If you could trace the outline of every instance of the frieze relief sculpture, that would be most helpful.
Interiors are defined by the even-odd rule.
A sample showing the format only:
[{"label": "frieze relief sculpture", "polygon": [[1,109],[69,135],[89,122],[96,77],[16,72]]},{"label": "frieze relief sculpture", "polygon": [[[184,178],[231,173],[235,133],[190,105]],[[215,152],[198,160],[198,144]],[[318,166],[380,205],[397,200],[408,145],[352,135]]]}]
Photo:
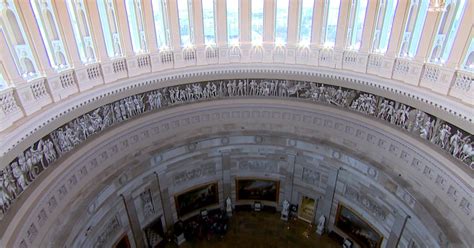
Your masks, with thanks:
[{"label": "frieze relief sculpture", "polygon": [[313,102],[332,105],[353,110],[374,117],[403,129],[438,146],[446,152],[463,163],[471,169],[474,169],[474,159],[473,142],[470,134],[436,117],[401,103],[365,92],[312,82],[271,79],[233,79],[193,83],[185,85],[167,87],[127,97],[102,106],[78,117],[63,125],[44,137],[20,154],[5,168],[0,171],[0,201],[1,219],[17,196],[23,192],[34,179],[46,168],[63,155],[72,150],[90,137],[109,127],[148,112],[185,103],[231,97],[273,97],[306,99]]}]

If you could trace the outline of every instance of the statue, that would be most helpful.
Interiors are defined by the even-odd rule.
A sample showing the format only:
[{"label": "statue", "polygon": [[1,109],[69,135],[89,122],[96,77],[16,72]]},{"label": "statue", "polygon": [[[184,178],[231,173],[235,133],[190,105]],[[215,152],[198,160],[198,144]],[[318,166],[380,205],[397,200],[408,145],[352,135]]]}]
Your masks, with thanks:
[{"label": "statue", "polygon": [[317,224],[316,232],[318,235],[322,235],[324,231],[325,220],[326,220],[324,215],[321,215],[321,216],[318,221],[318,226]]},{"label": "statue", "polygon": [[283,201],[283,205],[281,213],[281,219],[287,221],[288,221],[289,213],[290,204],[289,201],[285,200]]},{"label": "statue", "polygon": [[232,202],[230,197],[227,197],[226,200],[226,212],[229,217],[232,216]]}]

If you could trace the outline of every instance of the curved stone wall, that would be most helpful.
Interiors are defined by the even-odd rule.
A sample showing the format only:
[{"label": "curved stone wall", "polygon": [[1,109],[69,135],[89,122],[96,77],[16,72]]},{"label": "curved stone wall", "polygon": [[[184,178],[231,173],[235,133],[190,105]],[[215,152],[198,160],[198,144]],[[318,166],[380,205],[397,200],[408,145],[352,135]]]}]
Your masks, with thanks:
[{"label": "curved stone wall", "polygon": [[[341,201],[360,212],[367,212],[371,222],[376,223],[386,213],[392,213],[383,224],[376,224],[380,230],[387,230],[394,223],[393,210],[409,212],[414,220],[410,224],[415,231],[406,232],[417,242],[426,242],[430,246],[442,246],[446,242],[453,244],[468,244],[472,236],[469,228],[472,202],[472,188],[468,184],[470,176],[452,164],[450,160],[438,153],[430,152],[434,147],[396,128],[391,128],[376,119],[363,118],[359,114],[328,106],[296,101],[283,102],[277,99],[234,98],[229,100],[209,101],[171,108],[145,115],[117,125],[78,147],[74,153],[68,153],[61,158],[53,170],[46,170],[33,185],[24,192],[13,206],[17,211],[3,220],[10,224],[8,230],[2,230],[2,239],[6,246],[24,243],[30,245],[46,244],[51,240],[65,240],[67,235],[57,239],[51,239],[47,234],[52,226],[64,231],[73,226],[76,210],[86,209],[91,197],[101,197],[99,193],[107,183],[99,180],[118,180],[124,185],[142,177],[130,176],[122,177],[118,174],[138,166],[146,166],[149,175],[166,173],[166,161],[172,161],[174,156],[190,154],[187,158],[193,157],[193,150],[199,150],[204,143],[193,141],[193,137],[211,137],[221,133],[234,133],[257,132],[261,134],[246,140],[249,144],[282,146],[289,150],[311,150],[310,154],[321,147],[327,159],[323,167],[331,168],[339,163],[349,173],[356,172],[372,178],[374,174],[382,192],[373,199],[384,207],[382,212],[369,213],[367,209],[372,207],[358,203],[359,195],[372,196],[359,184],[367,179],[355,180],[345,179],[348,186],[336,188],[341,197],[335,197],[335,202]],[[301,164],[307,166],[305,173],[314,179],[314,172],[322,172],[305,153],[295,153],[295,159],[301,159]],[[234,142],[231,137],[220,139],[218,146]],[[284,140],[271,139],[279,133],[288,134]],[[161,190],[175,183],[166,180],[160,186]],[[387,210],[385,205],[380,202],[381,198],[394,205]],[[177,149],[169,157],[162,151]],[[308,190],[312,187],[302,183],[301,191]],[[164,213],[173,221],[173,214],[168,214]],[[173,204],[162,204],[170,209]],[[424,226],[426,231],[420,230],[419,226]],[[95,189],[93,182],[100,185]],[[366,165],[373,167],[370,171]]]},{"label": "curved stone wall", "polygon": [[3,182],[0,208],[4,215],[11,204],[33,181],[44,170],[56,160],[82,143],[89,137],[101,132],[113,125],[155,110],[176,105],[231,97],[265,97],[292,98],[327,104],[356,111],[382,120],[431,142],[462,162],[472,171],[474,167],[472,144],[468,133],[444,121],[426,113],[401,103],[375,95],[345,88],[310,82],[272,79],[235,79],[203,82],[164,88],[127,97],[102,106],[71,121],[57,129],[41,139],[23,152],[1,172]]}]

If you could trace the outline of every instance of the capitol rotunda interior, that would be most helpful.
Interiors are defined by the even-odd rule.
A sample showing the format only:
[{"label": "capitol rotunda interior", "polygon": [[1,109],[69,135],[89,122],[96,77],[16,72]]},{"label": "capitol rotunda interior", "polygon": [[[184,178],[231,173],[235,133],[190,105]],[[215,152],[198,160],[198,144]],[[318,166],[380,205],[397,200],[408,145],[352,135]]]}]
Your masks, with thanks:
[{"label": "capitol rotunda interior", "polygon": [[[257,229],[295,228],[303,223],[309,227],[298,239],[322,237],[340,247],[402,247],[471,247],[474,242],[474,83],[474,0],[0,0],[0,247],[196,247],[212,239],[216,247],[228,237],[239,241],[238,225],[249,219]],[[227,247],[250,247],[243,241],[234,242]]]}]

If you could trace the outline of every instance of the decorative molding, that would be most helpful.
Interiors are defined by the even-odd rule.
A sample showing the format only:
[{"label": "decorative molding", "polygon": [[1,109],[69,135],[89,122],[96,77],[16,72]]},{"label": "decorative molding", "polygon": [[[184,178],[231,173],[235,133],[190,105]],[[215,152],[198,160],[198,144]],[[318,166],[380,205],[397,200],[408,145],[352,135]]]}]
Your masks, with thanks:
[{"label": "decorative molding", "polygon": [[214,164],[204,164],[200,166],[201,167],[191,169],[183,170],[179,172],[175,173],[174,172],[173,179],[174,185],[179,185],[188,181],[194,180],[194,179],[208,176],[212,176],[216,174],[216,165]]},{"label": "decorative molding", "polygon": [[[290,98],[331,105],[355,111],[384,121],[434,144],[455,158],[464,163],[470,170],[474,170],[474,161],[473,144],[468,133],[440,119],[401,103],[371,94],[359,91],[312,82],[268,79],[234,79],[202,82],[169,87],[133,95],[99,107],[66,123],[38,141],[22,153],[5,168],[0,171],[0,209],[4,215],[8,210],[11,204],[33,181],[37,176],[56,160],[76,147],[91,137],[114,125],[137,117],[145,113],[188,103],[225,98],[248,97],[277,97],[285,99]],[[398,154],[399,148],[393,144],[388,147],[391,153]],[[431,181],[432,177],[429,167],[424,167],[424,173]],[[324,127],[333,127],[333,121],[325,120]],[[138,142],[138,136],[134,136],[131,140],[132,144]],[[256,143],[263,142],[263,138],[256,136]],[[187,147],[191,151],[195,149],[195,145],[191,144]],[[105,152],[100,156],[105,160],[109,156]],[[62,192],[67,191],[64,186]]]},{"label": "decorative molding", "polygon": [[382,207],[366,194],[359,191],[348,185],[346,185],[344,195],[345,196],[360,206],[361,206],[371,214],[382,222],[384,222],[387,217],[388,213],[388,211]]},{"label": "decorative molding", "polygon": [[273,160],[259,160],[256,159],[252,160],[248,160],[240,161],[238,167],[239,170],[250,171],[257,171],[261,172],[278,173],[279,171],[279,167],[277,161]]}]

